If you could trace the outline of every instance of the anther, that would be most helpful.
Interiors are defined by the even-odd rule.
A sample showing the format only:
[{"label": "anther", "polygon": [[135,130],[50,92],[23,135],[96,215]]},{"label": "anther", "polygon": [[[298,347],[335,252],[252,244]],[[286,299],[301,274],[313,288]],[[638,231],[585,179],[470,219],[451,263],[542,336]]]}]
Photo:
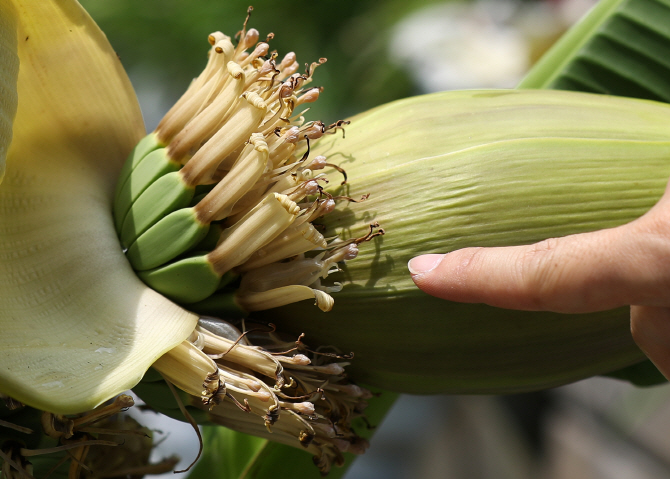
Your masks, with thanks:
[{"label": "anther", "polygon": [[217,42],[227,36],[222,33],[223,32],[217,31],[209,35],[208,38],[210,45],[214,46]]}]

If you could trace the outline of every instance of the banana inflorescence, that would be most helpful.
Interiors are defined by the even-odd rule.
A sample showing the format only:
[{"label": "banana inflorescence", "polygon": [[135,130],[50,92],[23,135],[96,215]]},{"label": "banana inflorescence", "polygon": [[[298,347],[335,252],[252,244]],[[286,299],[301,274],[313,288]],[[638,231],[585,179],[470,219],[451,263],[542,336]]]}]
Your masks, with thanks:
[{"label": "banana inflorescence", "polygon": [[[374,223],[367,234],[350,240],[326,239],[312,223],[333,210],[337,201],[355,201],[348,197],[335,197],[322,189],[329,179],[319,171],[328,168],[344,173],[342,169],[328,163],[324,156],[310,157],[310,142],[336,132],[349,122],[340,121],[328,126],[321,122],[308,122],[293,110],[318,98],[321,88],[306,88],[322,59],[308,66],[305,73],[297,73],[298,65],[292,52],[279,61],[255,29],[246,30],[246,21],[237,45],[219,31],[209,36],[211,48],[207,67],[149,136],[140,141],[126,162],[117,187],[114,206],[114,223],[122,246],[131,265],[145,284],[190,310],[220,317],[238,318],[248,312],[264,310],[311,298],[322,311],[329,311],[334,304],[330,293],[341,289],[339,284],[323,285],[322,280],[339,269],[338,263],[356,257],[359,244],[384,232]],[[287,342],[270,333],[254,337],[255,346],[249,342],[249,331],[241,332],[225,321],[203,318],[192,336],[153,364],[165,380],[187,393],[186,404],[208,411],[202,419],[312,451],[315,462],[324,475],[333,464],[343,464],[343,452],[363,453],[367,443],[351,430],[351,419],[361,414],[371,393],[349,382],[343,370],[345,356],[307,350],[301,341]],[[137,391],[154,408],[170,411],[157,397],[166,395],[164,386],[157,395],[148,377]]]}]

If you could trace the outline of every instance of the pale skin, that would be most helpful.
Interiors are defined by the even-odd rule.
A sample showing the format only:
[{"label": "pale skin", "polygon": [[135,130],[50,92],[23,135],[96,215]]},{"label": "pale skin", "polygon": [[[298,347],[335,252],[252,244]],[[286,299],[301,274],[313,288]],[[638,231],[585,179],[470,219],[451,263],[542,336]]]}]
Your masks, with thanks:
[{"label": "pale skin", "polygon": [[410,260],[409,269],[415,284],[428,294],[451,301],[486,304],[509,309],[581,313],[599,311],[630,305],[632,335],[638,345],[666,377],[670,379],[670,182],[661,200],[646,214],[633,222],[614,228],[588,233],[549,239],[532,245],[490,248],[466,248],[445,254],[431,254],[419,256]]}]

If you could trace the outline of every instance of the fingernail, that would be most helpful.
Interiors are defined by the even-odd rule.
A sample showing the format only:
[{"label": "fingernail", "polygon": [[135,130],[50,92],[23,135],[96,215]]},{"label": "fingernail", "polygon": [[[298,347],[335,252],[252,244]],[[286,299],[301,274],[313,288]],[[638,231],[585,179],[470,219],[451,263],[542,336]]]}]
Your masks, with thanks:
[{"label": "fingernail", "polygon": [[428,272],[432,270],[440,263],[444,256],[443,254],[426,254],[411,259],[408,263],[408,267],[409,271],[412,275],[423,274]]}]

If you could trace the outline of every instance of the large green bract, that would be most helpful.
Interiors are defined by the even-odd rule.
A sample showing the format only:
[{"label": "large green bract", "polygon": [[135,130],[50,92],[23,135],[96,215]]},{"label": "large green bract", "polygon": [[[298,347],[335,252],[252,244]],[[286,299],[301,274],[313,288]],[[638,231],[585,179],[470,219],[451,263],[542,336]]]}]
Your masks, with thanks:
[{"label": "large green bract", "polygon": [[324,154],[344,167],[352,181],[344,190],[352,196],[370,192],[369,200],[352,204],[326,219],[326,236],[337,232],[349,236],[362,232],[357,226],[377,220],[388,232],[371,245],[362,245],[359,257],[347,263],[344,274],[345,289],[335,296],[335,308],[327,315],[310,314],[311,304],[303,304],[267,314],[285,329],[305,333],[310,344],[334,344],[357,355],[352,370],[357,379],[388,389],[420,393],[501,393],[539,389],[618,369],[644,358],[630,338],[627,309],[583,315],[509,311],[481,305],[456,304],[429,297],[416,288],[407,273],[406,261],[421,253],[450,251],[461,247],[521,244],[548,238],[620,225],[641,215],[659,199],[670,171],[670,107],[652,102],[566,92],[532,91],[476,91],[444,93],[395,102],[354,118],[345,139],[331,138],[319,144],[315,153]]}]

